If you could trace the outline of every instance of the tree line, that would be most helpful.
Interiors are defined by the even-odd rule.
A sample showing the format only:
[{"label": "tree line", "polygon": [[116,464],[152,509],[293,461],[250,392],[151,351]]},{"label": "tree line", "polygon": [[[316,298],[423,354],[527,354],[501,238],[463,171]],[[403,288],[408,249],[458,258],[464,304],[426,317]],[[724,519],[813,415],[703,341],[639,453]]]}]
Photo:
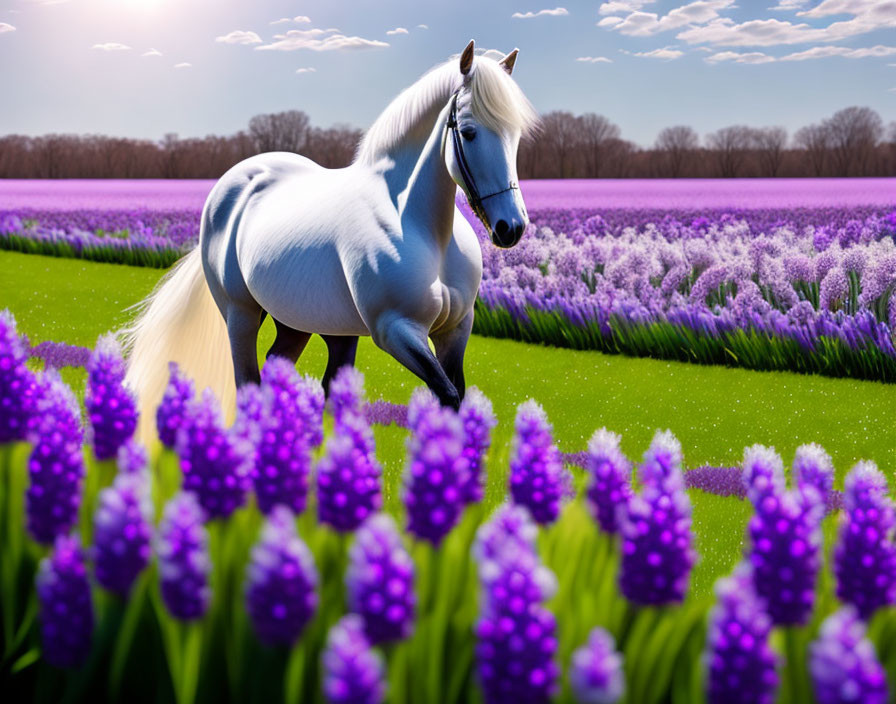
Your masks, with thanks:
[{"label": "tree line", "polygon": [[[518,160],[520,178],[607,178],[896,176],[896,121],[886,126],[878,113],[868,107],[849,107],[818,123],[801,128],[791,137],[783,127],[758,128],[741,125],[725,127],[702,137],[691,127],[682,125],[663,128],[652,146],[644,148],[622,138],[620,127],[602,115],[554,111],[543,115],[539,131],[521,143]],[[242,159],[267,151],[288,151],[301,154],[329,168],[349,165],[363,132],[351,126],[314,127],[305,112],[295,110],[252,117],[247,129],[233,135],[183,139],[172,133],[157,141],[90,135],[53,134],[35,137],[16,135],[0,136],[0,178],[216,178]]]}]

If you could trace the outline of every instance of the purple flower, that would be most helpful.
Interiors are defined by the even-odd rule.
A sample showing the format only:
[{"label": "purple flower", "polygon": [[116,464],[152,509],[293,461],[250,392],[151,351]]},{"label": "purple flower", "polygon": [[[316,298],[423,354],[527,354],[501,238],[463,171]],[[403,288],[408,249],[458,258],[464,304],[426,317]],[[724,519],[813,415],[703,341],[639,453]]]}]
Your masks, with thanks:
[{"label": "purple flower", "polygon": [[393,519],[384,513],[372,516],[361,526],[349,551],[349,564],[345,574],[349,608],[363,618],[366,636],[373,645],[408,638],[413,630],[416,601],[414,590],[414,564],[403,544],[401,537]]},{"label": "purple flower", "polygon": [[872,462],[858,462],[846,478],[844,501],[845,519],[840,528],[839,539],[835,548],[833,570],[837,579],[837,596],[842,602],[854,605],[862,619],[868,620],[878,608],[894,603],[896,599],[896,545],[893,541],[894,526],[896,522],[893,503],[887,496],[888,490],[886,479]]},{"label": "purple flower", "polygon": [[821,558],[822,543],[820,525],[824,509],[815,491],[802,495],[784,490],[781,460],[772,449],[758,446],[745,449],[744,476],[748,495],[756,510],[748,525],[750,541],[749,559],[752,565],[754,584],[757,592],[766,602],[767,610],[775,625],[803,625],[812,613],[816,580]]},{"label": "purple flower", "polygon": [[94,544],[92,551],[96,580],[103,587],[122,596],[127,596],[135,579],[148,563],[151,555],[152,513],[147,475],[139,473],[118,475],[112,486],[104,489],[100,492],[94,520]]},{"label": "purple flower", "polygon": [[290,645],[296,641],[316,610],[318,602],[317,592],[318,577],[314,561],[309,550],[297,533],[294,514],[285,506],[279,504],[269,515],[258,541],[252,550],[246,578],[246,607],[255,630],[261,641],[268,645]]},{"label": "purple flower", "polygon": [[437,546],[456,524],[463,508],[462,488],[466,485],[469,470],[467,461],[463,454],[463,426],[457,415],[449,409],[441,408],[437,403],[422,407],[414,419],[414,430],[407,441],[408,459],[405,474],[405,501],[408,517],[408,531],[417,538],[428,541]]},{"label": "purple flower", "polygon": [[208,537],[204,524],[203,511],[194,494],[182,491],[166,504],[158,530],[156,545],[161,592],[163,600],[170,613],[179,620],[188,621],[201,618],[205,613],[210,601],[209,577],[211,568],[208,552]]},{"label": "purple flower", "polygon": [[[526,509],[505,506],[497,512],[492,520],[480,527],[473,551],[478,567],[481,586],[480,613],[474,629],[477,640],[475,654],[478,674],[486,704],[502,704],[506,702],[548,703],[556,692],[559,669],[554,660],[557,648],[556,623],[553,615],[541,604],[556,591],[556,581],[552,573],[541,565],[533,548],[520,538],[532,530],[517,524],[518,511],[524,511],[526,524],[533,525]],[[497,527],[491,525],[495,520],[501,524]]]},{"label": "purple flower", "polygon": [[178,431],[183,424],[187,405],[195,398],[195,392],[193,382],[181,372],[176,362],[169,362],[169,380],[164,392],[161,402],[156,411],[156,425],[160,441],[168,448],[173,449],[176,445]]},{"label": "purple flower", "polygon": [[797,448],[794,460],[793,467],[797,486],[803,491],[809,487],[813,488],[823,502],[827,500],[833,489],[834,471],[831,458],[823,448],[816,443],[802,445]]},{"label": "purple flower", "polygon": [[341,532],[351,532],[362,524],[366,518],[380,509],[382,503],[380,484],[381,468],[374,454],[374,439],[371,429],[362,415],[349,412],[343,414],[327,444],[325,452],[317,465],[317,492],[319,521]]},{"label": "purple flower", "polygon": [[137,426],[137,414],[136,401],[131,391],[124,386],[126,368],[119,344],[113,335],[109,334],[99,338],[87,367],[88,377],[85,405],[92,429],[92,443],[96,459],[103,460],[114,458],[122,444],[132,436]]},{"label": "purple flower", "polygon": [[634,603],[644,605],[658,605],[682,602],[686,594],[689,575],[696,558],[691,529],[691,504],[686,492],[681,467],[681,450],[679,442],[669,431],[658,431],[645,455],[641,471],[642,492],[630,498],[619,512],[619,525],[622,551],[620,586],[625,598]]},{"label": "purple flower", "polygon": [[570,483],[569,476],[563,466],[560,454],[553,442],[551,426],[542,407],[532,399],[519,406],[515,422],[515,432],[510,469],[510,489],[514,502],[526,506],[538,524],[546,525],[554,522],[559,515],[561,499],[569,492]]},{"label": "purple flower", "polygon": [[364,378],[362,373],[352,366],[347,365],[342,367],[332,379],[329,388],[329,397],[328,401],[330,409],[336,422],[339,423],[345,414],[362,414],[364,402]]},{"label": "purple flower", "polygon": [[465,503],[473,503],[481,501],[483,497],[483,485],[482,468],[485,455],[491,443],[491,432],[497,423],[490,400],[477,387],[469,387],[459,410],[459,416],[464,428],[464,454],[469,464],[469,476],[462,490]]},{"label": "purple flower", "polygon": [[819,636],[809,647],[809,667],[818,704],[885,704],[888,700],[888,690],[886,674],[877,657],[873,644],[867,639],[865,626],[852,607],[845,607],[830,616],[822,623]]},{"label": "purple flower", "polygon": [[91,592],[82,552],[77,538],[61,535],[56,539],[53,552],[41,561],[36,578],[37,593],[40,606],[41,632],[44,658],[55,667],[76,667],[83,664],[90,652],[94,623],[94,616]]},{"label": "purple flower", "polygon": [[0,444],[22,440],[26,438],[29,422],[35,410],[38,390],[36,379],[25,363],[29,357],[25,342],[17,335],[15,319],[7,309],[0,312]]},{"label": "purple flower", "polygon": [[83,437],[79,406],[72,393],[55,371],[44,372],[42,397],[39,402],[31,439],[33,447],[28,463],[30,481],[26,494],[27,529],[38,542],[51,544],[57,536],[67,533],[76,522],[81,500],[81,489],[85,471],[82,449]]},{"label": "purple flower", "polygon": [[322,658],[323,679],[322,686],[328,704],[380,704],[384,701],[386,693],[385,676],[385,667],[380,655],[373,651],[364,634],[362,620],[356,615],[350,614],[345,616],[330,629]]},{"label": "purple flower", "polygon": [[252,448],[236,432],[229,432],[223,427],[217,400],[211,389],[205,389],[200,399],[193,400],[187,406],[178,436],[177,447],[183,478],[183,490],[195,493],[208,518],[226,518],[245,502],[250,483]]},{"label": "purple flower", "polygon": [[320,445],[323,439],[323,429],[322,422],[325,399],[323,389],[318,381],[307,376],[302,378],[296,370],[293,363],[283,357],[272,357],[266,361],[261,373],[263,387],[268,389],[271,396],[271,411],[282,414],[284,424],[298,423],[303,429],[312,448]]},{"label": "purple flower", "polygon": [[365,417],[369,423],[379,425],[389,425],[393,423],[400,427],[408,427],[407,415],[408,411],[408,407],[400,404],[395,404],[382,400],[378,400],[367,404],[364,408],[364,413]]},{"label": "purple flower", "polygon": [[632,493],[630,484],[631,464],[620,449],[620,436],[609,431],[605,427],[594,432],[588,446],[587,467],[590,477],[590,481],[587,491],[587,498],[591,513],[605,532],[612,534],[618,532],[617,509],[628,501]]},{"label": "purple flower", "polygon": [[625,692],[625,681],[623,669],[623,657],[615,648],[615,642],[611,634],[596,626],[591,632],[587,643],[573,653],[569,671],[570,685],[576,700],[581,704],[616,704]]},{"label": "purple flower", "polygon": [[119,472],[125,474],[139,474],[144,472],[148,466],[148,454],[146,448],[138,441],[134,438],[131,438],[120,447],[117,456],[117,464]]},{"label": "purple flower", "polygon": [[774,704],[779,680],[776,670],[776,656],[769,643],[772,624],[761,599],[755,592],[749,564],[742,563],[730,577],[719,579],[715,588],[717,601],[710,613],[704,659],[706,664],[707,704]]},{"label": "purple flower", "polygon": [[511,543],[516,543],[519,549],[535,554],[538,526],[533,522],[530,512],[523,506],[506,502],[494,512],[488,521],[480,525],[472,549],[474,560],[479,566],[497,560],[502,551]]}]

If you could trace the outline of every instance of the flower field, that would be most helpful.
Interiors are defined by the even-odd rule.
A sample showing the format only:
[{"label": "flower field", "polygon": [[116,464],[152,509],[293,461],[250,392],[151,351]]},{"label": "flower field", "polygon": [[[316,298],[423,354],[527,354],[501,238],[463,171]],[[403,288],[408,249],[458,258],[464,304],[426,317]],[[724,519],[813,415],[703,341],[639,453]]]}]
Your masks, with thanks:
[{"label": "flower field", "polygon": [[[781,456],[762,444],[747,447],[737,468],[704,468],[697,483],[712,491],[746,494],[751,510],[742,562],[706,596],[692,592],[693,567],[702,558],[695,539],[693,494],[687,491],[681,444],[669,431],[657,432],[635,464],[621,451],[621,437],[600,427],[577,458],[560,454],[549,419],[535,400],[518,405],[503,503],[493,510],[481,503],[489,458],[496,457],[493,405],[472,388],[459,413],[441,409],[427,391],[416,390],[406,408],[365,403],[361,374],[343,371],[326,406],[319,385],[276,358],[264,365],[262,385],[241,390],[236,423],[224,428],[213,396],[199,395],[176,369],[154,420],[165,448],[153,458],[130,437],[137,422],[117,344],[106,336],[93,348],[42,348],[48,371],[34,371],[11,315],[0,317],[0,440],[3,450],[0,530],[5,691],[44,701],[75,700],[278,701],[615,702],[848,701],[885,702],[896,671],[896,545],[893,541],[894,509],[885,478],[870,461],[855,462],[838,497],[831,457],[816,443],[797,447],[788,488]],[[382,467],[369,421],[407,426],[403,475],[398,502],[386,501]],[[52,366],[87,365],[83,423],[78,401]],[[829,508],[839,511],[836,524],[824,518]]]},{"label": "flower field", "polygon": [[[502,252],[484,243],[484,276],[476,311],[476,333],[567,347],[755,369],[808,372],[889,382],[896,381],[896,352],[893,329],[896,324],[896,201],[890,179],[863,180],[707,182],[536,182],[523,185],[533,225],[516,248]],[[0,187],[0,246],[12,250],[166,268],[196,242],[202,202],[210,182],[150,183],[129,191],[126,185],[102,193],[88,181],[60,186],[55,200],[33,182],[13,182]]]}]

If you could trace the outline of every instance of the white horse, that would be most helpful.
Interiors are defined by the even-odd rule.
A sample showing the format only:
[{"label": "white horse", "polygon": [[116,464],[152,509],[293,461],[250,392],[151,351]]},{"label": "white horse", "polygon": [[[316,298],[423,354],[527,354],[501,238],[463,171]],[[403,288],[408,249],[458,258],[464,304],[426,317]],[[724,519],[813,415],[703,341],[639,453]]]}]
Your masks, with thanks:
[{"label": "white horse", "polygon": [[210,385],[226,408],[232,408],[236,386],[259,381],[257,334],[266,313],[275,320],[277,335],[269,354],[297,360],[312,333],[320,334],[328,345],[329,359],[323,382],[325,389],[339,366],[354,363],[358,336],[366,335],[424,381],[444,405],[457,408],[464,395],[463,356],[473,323],[473,307],[482,274],[482,253],[474,231],[455,206],[456,187],[460,186],[497,247],[511,247],[518,242],[529,220],[517,183],[516,156],[520,136],[535,124],[535,111],[510,76],[517,54],[516,49],[499,61],[475,54],[472,40],[458,59],[435,68],[402,93],[386,109],[363,138],[354,163],[343,169],[327,169],[293,153],[266,153],[248,159],[231,168],[212,189],[203,210],[199,246],[183,258],[142,305],[142,311],[125,333],[130,348],[127,381],[138,395],[143,419],[152,419],[167,380],[167,361],[173,360],[202,387]]}]

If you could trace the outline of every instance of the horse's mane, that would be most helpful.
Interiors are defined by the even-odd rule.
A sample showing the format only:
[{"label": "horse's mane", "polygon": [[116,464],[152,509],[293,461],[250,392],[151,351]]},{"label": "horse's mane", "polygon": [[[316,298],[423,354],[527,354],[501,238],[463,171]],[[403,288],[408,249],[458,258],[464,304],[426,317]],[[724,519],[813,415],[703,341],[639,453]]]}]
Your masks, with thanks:
[{"label": "horse's mane", "polygon": [[[388,153],[403,140],[436,105],[440,108],[463,83],[464,78],[459,72],[457,59],[452,59],[431,70],[395,98],[367,131],[358,148],[356,162],[374,163]],[[468,78],[471,96],[471,109],[477,120],[494,131],[517,130],[525,134],[531,131],[537,123],[537,113],[516,83],[492,57],[480,54],[475,59]]]}]

